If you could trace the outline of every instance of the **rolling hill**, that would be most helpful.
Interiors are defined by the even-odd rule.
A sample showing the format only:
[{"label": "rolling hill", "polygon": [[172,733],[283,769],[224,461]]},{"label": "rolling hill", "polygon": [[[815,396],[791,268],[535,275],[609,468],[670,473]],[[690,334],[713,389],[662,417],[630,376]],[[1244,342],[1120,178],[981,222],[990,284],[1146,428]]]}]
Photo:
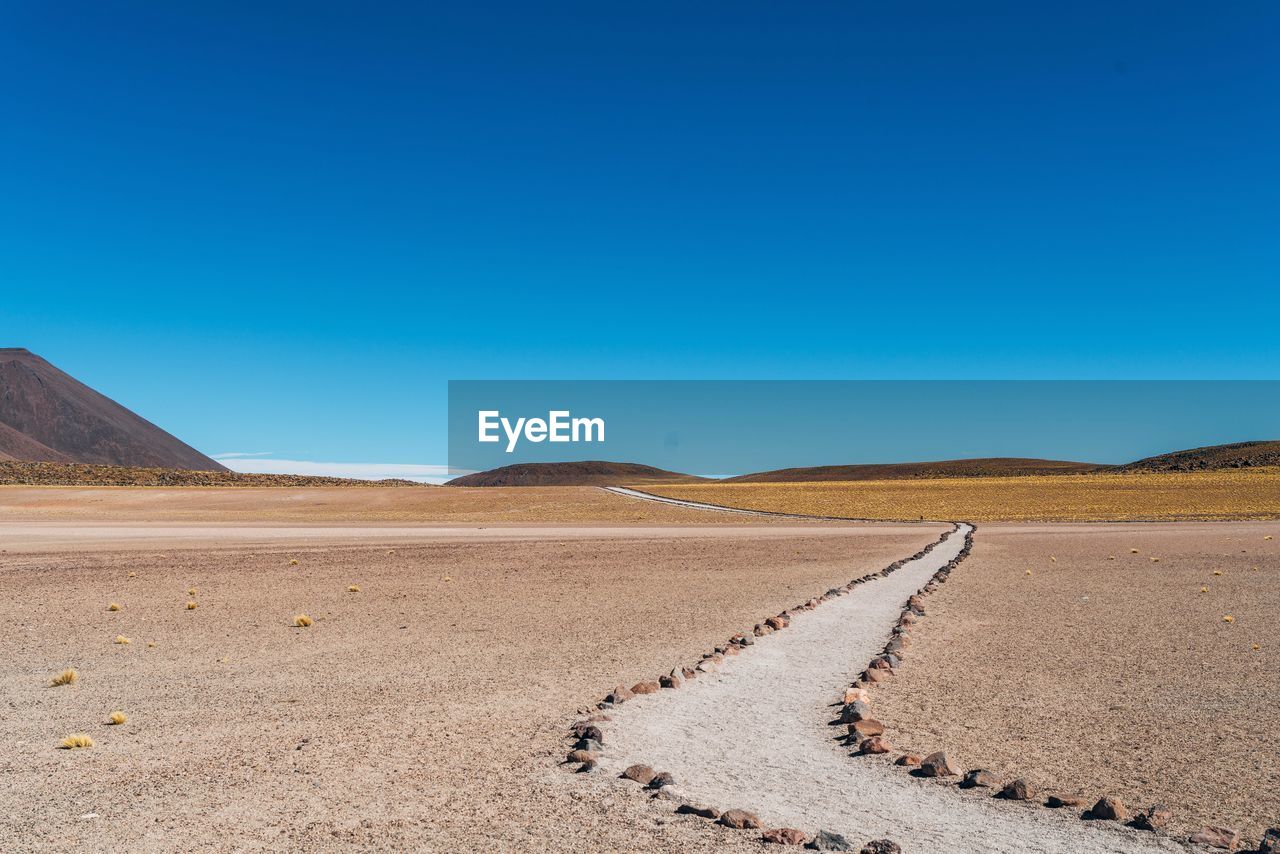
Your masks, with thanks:
[{"label": "rolling hill", "polygon": [[1275,466],[1280,466],[1280,440],[1243,442],[1189,449],[1150,457],[1116,467],[1114,471],[1127,472],[1176,472],[1218,470]]},{"label": "rolling hill", "polygon": [[227,468],[124,407],[78,381],[24,348],[0,348],[0,460],[36,462],[72,463],[227,472]]},{"label": "rolling hill", "polygon": [[1096,471],[1103,467],[1096,464],[1069,461],[1017,458],[979,458],[925,462],[824,466],[792,468],[749,474],[728,478],[723,482],[799,482],[888,480],[953,477],[1021,476],[1030,475],[1075,474]]},{"label": "rolling hill", "polygon": [[447,482],[448,486],[483,487],[494,486],[528,486],[613,485],[659,483],[700,482],[707,479],[639,464],[598,461],[515,464],[459,477]]}]

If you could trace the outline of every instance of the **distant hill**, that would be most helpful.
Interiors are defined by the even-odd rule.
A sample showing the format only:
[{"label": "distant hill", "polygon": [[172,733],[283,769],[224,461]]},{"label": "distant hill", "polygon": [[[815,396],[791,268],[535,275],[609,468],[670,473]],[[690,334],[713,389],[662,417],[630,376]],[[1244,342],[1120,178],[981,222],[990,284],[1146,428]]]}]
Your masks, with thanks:
[{"label": "distant hill", "polygon": [[0,460],[37,461],[215,471],[223,472],[228,469],[148,421],[78,381],[24,348],[0,348]]},{"label": "distant hill", "polygon": [[1216,470],[1272,466],[1280,466],[1280,441],[1253,441],[1211,446],[1173,452],[1143,459],[1117,467],[1112,470],[1123,472],[1131,471],[1174,472]]},{"label": "distant hill", "polygon": [[1067,461],[1020,458],[979,458],[972,459],[903,463],[823,466],[782,469],[727,478],[724,482],[796,482],[884,480],[907,479],[1075,474],[1097,471],[1103,468],[1097,464]]},{"label": "distant hill", "polygon": [[639,464],[598,461],[515,464],[459,477],[447,482],[448,486],[484,487],[495,486],[521,486],[618,485],[660,482],[698,482],[706,479]]}]

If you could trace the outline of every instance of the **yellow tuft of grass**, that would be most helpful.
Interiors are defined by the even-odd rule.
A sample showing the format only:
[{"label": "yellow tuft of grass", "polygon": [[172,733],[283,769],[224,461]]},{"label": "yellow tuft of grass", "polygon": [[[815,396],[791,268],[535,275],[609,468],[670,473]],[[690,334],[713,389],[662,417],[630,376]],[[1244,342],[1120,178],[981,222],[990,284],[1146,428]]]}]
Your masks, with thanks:
[{"label": "yellow tuft of grass", "polygon": [[1139,554],[1139,550],[1135,548],[1131,548],[1130,551],[1131,554]]},{"label": "yellow tuft of grass", "polygon": [[1209,587],[1203,585],[1200,589],[1201,594],[1210,592],[1209,591]]},{"label": "yellow tuft of grass", "polygon": [[1025,571],[1026,576],[1030,576],[1032,575],[1032,571],[1029,569]]},{"label": "yellow tuft of grass", "polygon": [[1110,555],[1107,559],[1111,561],[1117,560],[1116,559],[1116,557],[1114,555]]},{"label": "yellow tuft of grass", "polygon": [[1221,620],[1226,623],[1232,623],[1236,620],[1233,615],[1224,615]]},{"label": "yellow tuft of grass", "polygon": [[157,643],[153,640],[147,642],[147,647],[153,649],[157,647]]},{"label": "yellow tuft of grass", "polygon": [[1212,574],[1215,576],[1222,576],[1223,572],[1220,570],[1214,570]]},{"label": "yellow tuft of grass", "polygon": [[107,610],[110,612],[117,612],[122,610],[122,606],[114,602],[108,603]]},{"label": "yellow tuft of grass", "polygon": [[94,740],[87,734],[83,733],[69,735],[64,738],[59,745],[59,749],[76,749],[91,748],[95,746]]},{"label": "yellow tuft of grass", "polygon": [[1055,562],[1057,561],[1056,557],[1051,555],[1050,558],[1049,558],[1051,562]]},{"label": "yellow tuft of grass", "polygon": [[132,643],[131,639],[125,636],[121,635],[117,635],[115,639],[114,638],[114,643],[120,645],[127,645]]},{"label": "yellow tuft of grass", "polygon": [[296,559],[290,559],[289,564],[289,565],[294,566],[298,565],[299,563],[300,562]]},{"label": "yellow tuft of grass", "polygon": [[1271,535],[1265,535],[1263,539],[1266,540],[1273,540],[1273,536]]},{"label": "yellow tuft of grass", "polygon": [[1252,650],[1256,651],[1260,650],[1260,644],[1256,643],[1252,645]]},{"label": "yellow tuft of grass", "polygon": [[129,578],[135,578],[137,574],[135,571],[131,571],[127,574]]},{"label": "yellow tuft of grass", "polygon": [[54,687],[73,684],[78,681],[78,672],[72,668],[67,668],[51,678],[50,685]]},{"label": "yellow tuft of grass", "polygon": [[1150,560],[1152,563],[1156,563],[1160,562],[1160,558],[1156,557],[1151,557]]},{"label": "yellow tuft of grass", "polygon": [[356,593],[360,592],[360,588],[357,584],[352,584],[347,587],[347,592],[352,593]]},{"label": "yellow tuft of grass", "polygon": [[185,609],[189,611],[197,609],[198,605],[195,601],[188,601],[185,606]]},{"label": "yellow tuft of grass", "polygon": [[110,725],[122,725],[126,723],[128,719],[124,712],[118,711],[113,711],[109,716],[108,721]]},{"label": "yellow tuft of grass", "polygon": [[187,590],[188,597],[194,597],[197,593],[197,589],[193,587]]},{"label": "yellow tuft of grass", "polygon": [[309,627],[313,625],[313,620],[305,614],[298,614],[293,619],[293,627]]},{"label": "yellow tuft of grass", "polygon": [[451,582],[452,580],[453,579],[449,576],[444,576],[443,581],[447,582]]}]

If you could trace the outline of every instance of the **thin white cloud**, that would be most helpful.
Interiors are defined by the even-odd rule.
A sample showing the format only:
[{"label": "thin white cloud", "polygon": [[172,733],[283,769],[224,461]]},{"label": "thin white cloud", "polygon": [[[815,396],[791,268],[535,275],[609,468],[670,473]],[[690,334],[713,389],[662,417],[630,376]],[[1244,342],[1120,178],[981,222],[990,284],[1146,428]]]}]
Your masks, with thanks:
[{"label": "thin white cloud", "polygon": [[273,452],[229,452],[225,453],[213,455],[213,459],[221,460],[226,459],[244,458],[251,457],[262,457],[271,456]]},{"label": "thin white cloud", "polygon": [[448,465],[324,462],[253,457],[246,455],[221,455],[216,457],[232,470],[245,473],[286,474],[339,477],[365,480],[402,479],[431,484],[440,484],[458,475],[456,471],[451,474]]}]

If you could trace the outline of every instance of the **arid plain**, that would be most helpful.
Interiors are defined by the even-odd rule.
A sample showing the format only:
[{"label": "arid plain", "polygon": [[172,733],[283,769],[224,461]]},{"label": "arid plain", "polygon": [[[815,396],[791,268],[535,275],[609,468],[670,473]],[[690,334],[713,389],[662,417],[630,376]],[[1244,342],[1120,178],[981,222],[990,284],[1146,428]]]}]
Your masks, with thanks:
[{"label": "arid plain", "polygon": [[[225,846],[267,850],[328,847],[436,850],[759,850],[759,837],[674,811],[638,788],[564,767],[567,728],[611,690],[688,663],[769,615],[917,552],[950,527],[940,523],[820,522],[734,515],[634,500],[592,487],[450,488],[107,488],[0,486],[1,678],[6,699],[0,839],[3,850],[163,850]],[[1131,809],[1168,803],[1178,839],[1204,824],[1229,824],[1253,844],[1277,819],[1276,665],[1280,522],[979,523],[973,552],[931,598],[904,661],[872,700],[896,752],[946,749],[961,766],[1026,777],[1046,792],[1123,798]],[[852,506],[876,485],[775,485],[662,486],[660,492],[786,512]],[[1063,499],[1027,485],[990,514],[1057,518]],[[1109,509],[1090,494],[1089,512],[1124,514],[1131,496],[1118,491]],[[57,749],[62,739],[80,732],[95,740],[92,749]],[[745,489],[788,498],[778,505],[735,495]],[[64,668],[77,669],[74,685],[49,685]],[[893,487],[924,495],[929,484],[910,480]],[[937,484],[937,494],[952,495],[954,479]]]}]

